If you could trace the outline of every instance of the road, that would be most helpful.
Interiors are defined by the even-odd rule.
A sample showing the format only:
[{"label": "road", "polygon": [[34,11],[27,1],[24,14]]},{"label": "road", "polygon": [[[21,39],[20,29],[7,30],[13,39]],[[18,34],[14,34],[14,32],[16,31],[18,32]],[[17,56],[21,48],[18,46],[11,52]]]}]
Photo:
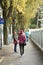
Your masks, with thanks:
[{"label": "road", "polygon": [[33,44],[29,39],[29,43],[28,41],[27,46],[25,46],[25,52],[23,56],[20,56],[19,49],[18,47],[18,53],[13,52],[13,48],[11,51],[12,51],[10,54],[6,55],[3,61],[0,65],[43,65],[43,54],[41,50],[35,45],[34,46],[34,42]]}]

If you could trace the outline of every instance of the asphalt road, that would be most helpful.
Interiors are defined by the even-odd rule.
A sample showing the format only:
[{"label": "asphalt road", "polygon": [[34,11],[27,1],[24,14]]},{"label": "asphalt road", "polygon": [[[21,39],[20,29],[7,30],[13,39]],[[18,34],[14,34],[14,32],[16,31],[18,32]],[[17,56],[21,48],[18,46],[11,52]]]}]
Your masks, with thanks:
[{"label": "asphalt road", "polygon": [[[18,53],[16,53],[12,51],[12,53],[11,53],[6,56],[5,57],[3,61],[0,65],[43,65],[43,52],[35,45],[34,44],[34,43],[29,40],[29,42],[28,42],[26,47],[25,45],[25,52],[23,56],[20,56],[19,49],[18,47]],[[11,49],[13,50],[12,47]]]}]

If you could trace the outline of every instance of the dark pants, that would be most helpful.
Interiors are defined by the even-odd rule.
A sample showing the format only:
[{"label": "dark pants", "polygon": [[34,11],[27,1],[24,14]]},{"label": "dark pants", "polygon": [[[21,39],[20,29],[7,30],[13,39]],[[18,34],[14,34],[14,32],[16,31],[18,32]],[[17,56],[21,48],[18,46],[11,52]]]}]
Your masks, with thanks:
[{"label": "dark pants", "polygon": [[24,45],[23,44],[19,44],[20,48],[20,54],[23,55],[24,53]]},{"label": "dark pants", "polygon": [[28,38],[29,39],[27,35],[26,37],[26,41],[28,42]]},{"label": "dark pants", "polygon": [[14,47],[14,51],[17,52],[17,44],[15,44]]}]

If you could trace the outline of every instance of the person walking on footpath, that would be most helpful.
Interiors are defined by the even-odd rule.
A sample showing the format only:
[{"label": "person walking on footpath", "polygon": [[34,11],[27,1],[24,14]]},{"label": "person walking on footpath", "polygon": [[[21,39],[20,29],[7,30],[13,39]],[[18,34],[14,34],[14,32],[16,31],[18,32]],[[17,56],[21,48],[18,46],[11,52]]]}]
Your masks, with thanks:
[{"label": "person walking on footpath", "polygon": [[18,36],[16,30],[14,33],[14,52],[17,52],[17,46]]},{"label": "person walking on footpath", "polygon": [[20,51],[21,57],[24,53],[24,45],[26,38],[24,34],[23,36],[23,30],[20,30],[18,37],[19,43]]},{"label": "person walking on footpath", "polygon": [[29,39],[29,30],[25,32],[26,38],[27,43]]}]

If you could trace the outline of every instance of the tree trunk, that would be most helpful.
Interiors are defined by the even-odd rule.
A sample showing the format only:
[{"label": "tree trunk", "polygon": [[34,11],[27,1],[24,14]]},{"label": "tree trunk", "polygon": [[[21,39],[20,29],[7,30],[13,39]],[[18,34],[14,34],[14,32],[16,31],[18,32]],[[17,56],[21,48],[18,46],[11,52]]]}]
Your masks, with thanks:
[{"label": "tree trunk", "polygon": [[12,27],[13,39],[14,37],[14,32],[16,29],[16,25],[15,18],[12,23]]},{"label": "tree trunk", "polygon": [[12,28],[13,38],[14,40],[14,28],[15,30],[14,22],[12,24]]},{"label": "tree trunk", "polygon": [[4,27],[4,44],[7,44],[7,35],[8,37],[7,32],[7,27],[6,22],[5,20]]}]

